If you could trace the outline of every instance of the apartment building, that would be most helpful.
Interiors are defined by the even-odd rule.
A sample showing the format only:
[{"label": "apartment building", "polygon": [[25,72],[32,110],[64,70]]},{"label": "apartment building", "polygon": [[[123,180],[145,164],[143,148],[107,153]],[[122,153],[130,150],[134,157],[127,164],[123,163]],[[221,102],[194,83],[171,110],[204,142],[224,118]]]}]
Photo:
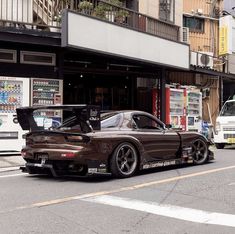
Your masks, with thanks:
[{"label": "apartment building", "polygon": [[201,90],[203,98],[203,104],[202,119],[215,124],[215,120],[221,107],[223,96],[223,86],[225,77],[229,80],[234,79],[234,76],[228,72],[227,68],[228,60],[219,54],[219,21],[223,13],[224,1],[218,0],[211,0],[207,1],[201,0],[184,0],[183,3],[182,25],[183,29],[183,41],[189,43],[190,47],[190,72],[176,72],[169,74],[168,82],[174,82],[186,85],[191,85]]}]

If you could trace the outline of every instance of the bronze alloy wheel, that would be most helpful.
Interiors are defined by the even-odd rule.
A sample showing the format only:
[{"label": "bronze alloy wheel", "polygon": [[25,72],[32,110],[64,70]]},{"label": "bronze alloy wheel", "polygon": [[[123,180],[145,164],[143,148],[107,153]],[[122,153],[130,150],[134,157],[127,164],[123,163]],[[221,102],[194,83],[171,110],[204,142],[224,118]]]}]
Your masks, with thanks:
[{"label": "bronze alloy wheel", "polygon": [[192,151],[192,153],[195,165],[196,164],[202,164],[207,161],[208,157],[208,148],[206,142],[201,139],[197,139],[197,140],[193,142]]},{"label": "bronze alloy wheel", "polygon": [[135,147],[131,144],[126,142],[119,145],[118,146],[115,150],[111,158],[110,166],[112,174],[116,177],[123,178],[132,176],[135,172],[137,167],[138,161],[137,151],[136,151]]}]

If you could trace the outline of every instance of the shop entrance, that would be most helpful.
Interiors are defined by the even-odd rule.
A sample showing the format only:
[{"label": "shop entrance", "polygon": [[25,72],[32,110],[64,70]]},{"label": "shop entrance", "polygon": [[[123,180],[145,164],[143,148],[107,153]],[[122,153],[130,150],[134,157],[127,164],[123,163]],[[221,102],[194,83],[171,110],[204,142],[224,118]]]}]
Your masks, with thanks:
[{"label": "shop entrance", "polygon": [[132,79],[128,77],[120,76],[112,76],[85,74],[80,74],[75,76],[75,75],[64,77],[64,104],[91,104],[100,105],[102,110],[109,110],[132,109],[133,107],[133,103],[134,97],[133,92]]}]

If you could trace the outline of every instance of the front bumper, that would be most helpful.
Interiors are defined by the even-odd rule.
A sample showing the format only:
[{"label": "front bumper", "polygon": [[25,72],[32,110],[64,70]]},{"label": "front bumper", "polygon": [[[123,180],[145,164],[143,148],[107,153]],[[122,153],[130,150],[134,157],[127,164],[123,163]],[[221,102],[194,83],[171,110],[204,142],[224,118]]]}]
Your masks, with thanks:
[{"label": "front bumper", "polygon": [[215,147],[214,145],[210,145],[208,149],[209,150],[208,154],[208,158],[209,162],[210,160],[214,160],[215,159],[214,155]]}]

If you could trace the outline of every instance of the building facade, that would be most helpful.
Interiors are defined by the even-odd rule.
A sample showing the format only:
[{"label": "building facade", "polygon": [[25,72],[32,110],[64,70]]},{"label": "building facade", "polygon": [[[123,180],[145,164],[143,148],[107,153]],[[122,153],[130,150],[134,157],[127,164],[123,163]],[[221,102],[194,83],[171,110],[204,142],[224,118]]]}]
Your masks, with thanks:
[{"label": "building facade", "polygon": [[[197,86],[202,92],[210,90],[210,95],[205,95],[203,119],[213,122],[219,110],[221,79],[225,74],[222,58],[218,58],[218,33],[219,17],[218,12],[221,8],[221,1],[205,1],[157,0],[128,0],[124,1],[114,0],[107,1],[97,0],[61,0],[18,0],[0,1],[0,77],[38,78],[40,84],[46,85],[45,79],[63,80],[63,92],[61,93],[64,104],[99,104],[103,110],[116,109],[138,109],[153,112],[153,108],[157,109],[156,115],[164,121],[167,119],[166,107],[167,105],[166,86],[174,84],[185,86]],[[40,104],[48,104],[45,94]],[[6,111],[6,103],[2,103],[2,112]],[[6,81],[3,87],[5,93]],[[30,89],[31,97],[33,94]]]}]

